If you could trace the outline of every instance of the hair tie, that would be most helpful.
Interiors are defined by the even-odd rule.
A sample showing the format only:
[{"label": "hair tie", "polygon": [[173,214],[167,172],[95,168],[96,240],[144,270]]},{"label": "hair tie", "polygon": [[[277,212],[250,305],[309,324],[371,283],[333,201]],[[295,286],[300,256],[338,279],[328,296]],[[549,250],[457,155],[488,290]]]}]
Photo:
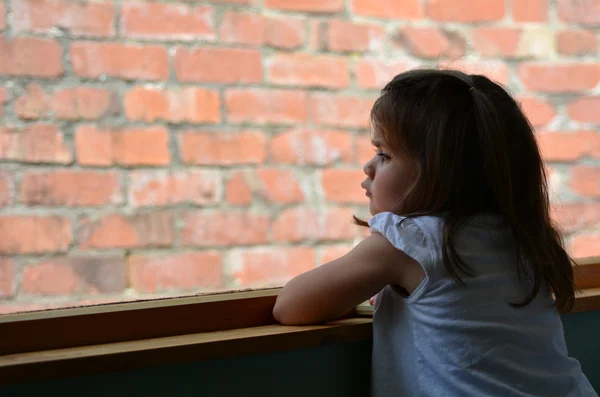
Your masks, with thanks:
[{"label": "hair tie", "polygon": [[470,87],[469,92],[472,92],[474,89],[474,87]]}]

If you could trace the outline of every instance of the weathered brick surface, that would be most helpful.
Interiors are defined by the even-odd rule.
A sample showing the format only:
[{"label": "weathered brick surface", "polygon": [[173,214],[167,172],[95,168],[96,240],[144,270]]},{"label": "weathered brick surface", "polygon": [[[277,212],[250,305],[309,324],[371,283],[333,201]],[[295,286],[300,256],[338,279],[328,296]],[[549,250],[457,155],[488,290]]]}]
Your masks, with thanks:
[{"label": "weathered brick surface", "polygon": [[374,155],[369,138],[369,111],[381,88],[397,74],[428,63],[487,75],[512,89],[534,128],[550,174],[553,219],[561,226],[574,256],[600,255],[600,130],[599,2],[571,0],[298,0],[120,1],[19,0],[0,2],[0,77],[6,82],[0,89],[0,294],[0,313],[65,306],[65,296],[73,296],[71,304],[89,304],[137,298],[282,284],[294,275],[342,255],[366,232],[351,224],[353,214],[364,214],[367,200],[359,184],[365,178],[361,166]]}]

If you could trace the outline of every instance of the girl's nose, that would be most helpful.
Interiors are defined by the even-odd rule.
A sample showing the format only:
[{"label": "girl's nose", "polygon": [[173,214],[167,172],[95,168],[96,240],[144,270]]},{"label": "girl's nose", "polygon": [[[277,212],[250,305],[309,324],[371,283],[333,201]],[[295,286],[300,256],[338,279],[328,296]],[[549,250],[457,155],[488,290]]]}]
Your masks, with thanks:
[{"label": "girl's nose", "polygon": [[364,165],[363,170],[366,175],[370,178],[372,178],[374,171],[373,163],[373,159],[371,159]]}]

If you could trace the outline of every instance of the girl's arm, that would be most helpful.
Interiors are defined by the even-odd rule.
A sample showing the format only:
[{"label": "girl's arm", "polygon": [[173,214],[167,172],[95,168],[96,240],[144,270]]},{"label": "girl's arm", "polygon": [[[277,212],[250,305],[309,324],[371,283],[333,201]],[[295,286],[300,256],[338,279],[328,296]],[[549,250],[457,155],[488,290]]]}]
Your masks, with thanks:
[{"label": "girl's arm", "polygon": [[419,284],[424,272],[416,261],[390,244],[388,240],[379,233],[373,233],[344,256],[294,278],[285,285],[278,297],[273,312],[274,317],[281,323],[289,325],[314,324],[327,322],[337,318],[374,295],[388,284],[395,284],[411,292]]}]

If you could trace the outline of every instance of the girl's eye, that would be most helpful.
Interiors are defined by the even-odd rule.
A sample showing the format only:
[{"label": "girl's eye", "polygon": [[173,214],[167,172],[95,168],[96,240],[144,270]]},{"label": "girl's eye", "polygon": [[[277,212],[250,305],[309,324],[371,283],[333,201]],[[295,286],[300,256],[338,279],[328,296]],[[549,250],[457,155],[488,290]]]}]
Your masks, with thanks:
[{"label": "girl's eye", "polygon": [[381,159],[384,162],[390,160],[391,158],[390,156],[382,152],[377,152],[377,154]]}]

